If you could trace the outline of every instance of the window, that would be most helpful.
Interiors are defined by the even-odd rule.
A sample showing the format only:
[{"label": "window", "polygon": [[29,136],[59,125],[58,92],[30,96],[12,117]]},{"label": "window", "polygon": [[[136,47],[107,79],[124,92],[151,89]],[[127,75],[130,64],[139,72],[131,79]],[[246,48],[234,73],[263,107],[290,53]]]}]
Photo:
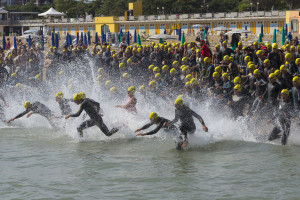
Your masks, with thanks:
[{"label": "window", "polygon": [[299,27],[298,28],[299,23],[297,19],[293,19],[292,18],[291,23],[292,32],[294,32],[298,33]]}]

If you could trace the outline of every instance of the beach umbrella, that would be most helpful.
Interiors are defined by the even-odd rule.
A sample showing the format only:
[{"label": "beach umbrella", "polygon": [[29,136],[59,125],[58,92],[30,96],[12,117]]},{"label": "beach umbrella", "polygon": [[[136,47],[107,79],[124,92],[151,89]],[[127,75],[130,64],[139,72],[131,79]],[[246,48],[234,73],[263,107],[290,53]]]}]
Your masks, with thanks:
[{"label": "beach umbrella", "polygon": [[285,34],[284,25],[282,28],[282,45],[286,44],[285,43]]},{"label": "beach umbrella", "polygon": [[68,40],[69,46],[68,45],[69,49],[72,44],[72,39],[70,33],[68,36]]},{"label": "beach umbrella", "polygon": [[203,34],[203,40],[205,40],[205,37],[207,29],[205,27]]},{"label": "beach umbrella", "polygon": [[181,28],[179,28],[178,31],[178,40],[181,41],[182,37],[181,39],[182,35],[181,32]]},{"label": "beach umbrella", "polygon": [[122,40],[120,39],[123,37],[123,33],[121,28],[120,32],[120,36],[119,40],[120,44]]},{"label": "beach umbrella", "polygon": [[160,38],[159,41],[160,44],[164,44],[164,42],[162,38]]},{"label": "beach umbrella", "polygon": [[130,43],[130,39],[129,30],[127,33],[127,41],[126,41],[129,47]]},{"label": "beach umbrella", "polygon": [[265,36],[264,35],[264,27],[262,23],[261,25],[261,37]]},{"label": "beach umbrella", "polygon": [[55,46],[55,42],[54,33],[53,31],[51,37],[52,47]]},{"label": "beach umbrella", "polygon": [[287,36],[288,32],[288,25],[286,23],[285,28],[285,36]]},{"label": "beach umbrella", "polygon": [[141,41],[140,36],[138,33],[137,40],[137,44],[140,45],[141,45]]},{"label": "beach umbrella", "polygon": [[102,41],[102,43],[106,42],[106,36],[102,31],[102,37],[101,35]]},{"label": "beach umbrella", "polygon": [[87,34],[88,40],[88,45],[91,45],[91,36],[89,30],[88,32],[88,36]]},{"label": "beach umbrella", "polygon": [[233,46],[232,47],[233,52],[235,50],[237,45],[236,46],[236,42],[235,41]]},{"label": "beach umbrella", "polygon": [[55,46],[58,50],[59,46],[59,35],[57,34],[55,34]]},{"label": "beach umbrella", "polygon": [[86,34],[84,34],[84,44],[87,48],[87,44],[88,46],[87,38]]},{"label": "beach umbrella", "polygon": [[96,31],[95,38],[95,45],[98,45],[98,33]]},{"label": "beach umbrella", "polygon": [[164,29],[164,34],[166,34],[166,29]]},{"label": "beach umbrella", "polygon": [[28,43],[29,48],[31,48],[31,34],[30,36],[29,34]]},{"label": "beach umbrella", "polygon": [[[246,32],[245,34],[245,38],[248,38],[248,34]],[[247,30],[247,26],[245,26],[245,30]]]},{"label": "beach umbrella", "polygon": [[84,41],[83,32],[81,32],[81,38],[80,36],[81,41],[81,45],[80,43],[81,47]]},{"label": "beach umbrella", "polygon": [[273,38],[273,39],[272,43],[276,43],[277,38],[276,37],[276,29],[274,29]]},{"label": "beach umbrella", "polygon": [[137,43],[137,33],[135,29],[134,34],[134,43]]},{"label": "beach umbrella", "polygon": [[68,47],[70,46],[69,41],[69,33],[67,33],[66,38],[66,43]]},{"label": "beach umbrella", "polygon": [[76,41],[76,46],[79,42],[79,32],[77,32]]},{"label": "beach umbrella", "polygon": [[182,33],[182,38],[181,43],[184,44],[185,42],[185,35],[186,34]]},{"label": "beach umbrella", "polygon": [[260,32],[258,42],[261,43],[262,41],[262,34]]},{"label": "beach umbrella", "polygon": [[41,40],[41,50],[44,51],[44,37],[42,33]]},{"label": "beach umbrella", "polygon": [[291,20],[291,32],[293,32],[293,24]]},{"label": "beach umbrella", "polygon": [[17,48],[16,36],[14,36],[14,49],[18,49]]},{"label": "beach umbrella", "polygon": [[6,39],[4,35],[3,36],[3,50],[7,49],[6,48]]},{"label": "beach umbrella", "polygon": [[287,36],[287,38],[288,40],[292,40],[293,38],[291,32],[289,32]]}]

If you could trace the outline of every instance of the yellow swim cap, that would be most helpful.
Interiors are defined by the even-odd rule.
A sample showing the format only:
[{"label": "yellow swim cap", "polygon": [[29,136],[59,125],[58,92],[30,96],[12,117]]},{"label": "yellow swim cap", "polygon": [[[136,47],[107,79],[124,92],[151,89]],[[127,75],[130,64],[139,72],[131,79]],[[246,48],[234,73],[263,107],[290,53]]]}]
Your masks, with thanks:
[{"label": "yellow swim cap", "polygon": [[104,69],[102,68],[98,68],[97,72],[100,74],[103,74],[104,73]]},{"label": "yellow swim cap", "polygon": [[12,73],[11,76],[12,77],[14,78],[18,76],[17,75],[16,73]]},{"label": "yellow swim cap", "polygon": [[169,69],[170,68],[166,65],[165,64],[162,68],[163,71],[168,71]]},{"label": "yellow swim cap", "polygon": [[123,73],[122,77],[123,75],[123,78],[129,78],[129,74],[127,73]]},{"label": "yellow swim cap", "polygon": [[110,90],[110,92],[115,93],[117,93],[117,91],[116,87],[111,87]]},{"label": "yellow swim cap", "polygon": [[262,55],[263,54],[262,50],[258,50],[256,53],[256,55]]},{"label": "yellow swim cap", "polygon": [[188,80],[185,84],[186,87],[189,87],[191,84],[190,80],[189,82]]},{"label": "yellow swim cap", "polygon": [[300,78],[297,76],[295,76],[292,80],[292,81],[300,83],[298,82],[300,82]]},{"label": "yellow swim cap", "polygon": [[265,64],[269,64],[270,62],[270,60],[269,59],[265,59],[264,62]]},{"label": "yellow swim cap", "polygon": [[218,72],[214,72],[212,76],[213,76],[213,78],[219,77],[219,73]]},{"label": "yellow swim cap", "polygon": [[129,58],[127,61],[127,64],[132,64],[132,59]]},{"label": "yellow swim cap", "polygon": [[241,82],[241,78],[238,76],[234,78],[234,83],[236,83],[240,84]]},{"label": "yellow swim cap", "polygon": [[185,57],[183,57],[182,60],[182,62],[188,62],[188,59]]},{"label": "yellow swim cap", "polygon": [[63,75],[64,73],[64,71],[60,71],[59,74],[59,75]]},{"label": "yellow swim cap", "polygon": [[145,90],[145,86],[143,85],[142,84],[139,88],[139,90],[144,91]]},{"label": "yellow swim cap", "polygon": [[270,75],[269,73],[269,78],[274,79],[276,79],[277,78],[275,74],[276,73],[271,73]]},{"label": "yellow swim cap", "polygon": [[229,78],[229,77],[228,73],[223,73],[222,76],[223,77]]},{"label": "yellow swim cap", "polygon": [[251,64],[247,67],[250,69],[255,70],[255,65],[253,64]]},{"label": "yellow swim cap", "polygon": [[244,61],[248,61],[248,63],[251,59],[250,56],[246,56],[244,59]]},{"label": "yellow swim cap", "polygon": [[154,65],[150,65],[148,68],[148,69],[153,71],[153,70],[155,66]]},{"label": "yellow swim cap", "polygon": [[292,57],[293,56],[289,53],[288,52],[285,56],[285,59],[291,59]]},{"label": "yellow swim cap", "polygon": [[111,81],[109,80],[108,79],[105,83],[106,86],[111,86]]},{"label": "yellow swim cap", "polygon": [[288,95],[289,95],[289,91],[286,89],[284,89],[280,92],[285,94]]},{"label": "yellow swim cap", "polygon": [[215,72],[218,72],[219,74],[223,71],[222,70],[220,66],[218,66],[215,68]]},{"label": "yellow swim cap", "polygon": [[154,120],[158,118],[158,114],[154,112],[151,112],[149,116],[150,121],[151,120]]},{"label": "yellow swim cap", "polygon": [[124,69],[125,67],[125,65],[122,61],[119,65],[119,68]]},{"label": "yellow swim cap", "polygon": [[187,74],[185,78],[189,80],[193,79],[192,78],[192,76],[193,75],[189,74],[188,75]]},{"label": "yellow swim cap", "polygon": [[155,88],[156,84],[156,81],[151,81],[150,83],[149,81],[149,86],[154,86]]},{"label": "yellow swim cap", "polygon": [[159,73],[158,72],[155,76],[155,79],[160,79],[161,78],[161,74]]},{"label": "yellow swim cap", "polygon": [[152,70],[155,72],[160,72],[160,71],[159,67],[156,67]]},{"label": "yellow swim cap", "polygon": [[209,57],[205,57],[204,60],[204,62],[210,62],[210,61]]},{"label": "yellow swim cap", "polygon": [[281,71],[287,71],[287,67],[285,65],[281,65],[280,68]]},{"label": "yellow swim cap", "polygon": [[183,69],[182,67],[182,72],[187,72],[189,70],[187,69],[189,68],[185,67]]},{"label": "yellow swim cap", "polygon": [[223,60],[228,61],[230,60],[229,56],[227,55],[226,54],[223,58]]},{"label": "yellow swim cap", "polygon": [[259,69],[255,69],[253,73],[253,74],[260,75],[261,74]]},{"label": "yellow swim cap", "polygon": [[242,88],[240,84],[236,84],[238,85],[235,85],[234,89],[239,90],[237,91],[241,92]]},{"label": "yellow swim cap", "polygon": [[277,70],[273,73],[277,76],[275,77],[279,77],[281,74],[280,70]]},{"label": "yellow swim cap", "polygon": [[81,95],[77,93],[73,96],[73,100],[76,101],[82,100],[81,99]]},{"label": "yellow swim cap", "polygon": [[173,68],[170,70],[170,74],[176,74],[177,72],[177,70]]},{"label": "yellow swim cap", "polygon": [[83,92],[79,92],[81,93],[77,93],[81,96],[81,99],[85,99],[86,98],[86,94]]},{"label": "yellow swim cap", "polygon": [[24,108],[26,109],[30,107],[31,105],[32,104],[28,101],[27,100],[24,104]]},{"label": "yellow swim cap", "polygon": [[132,92],[130,93],[134,94],[136,90],[134,86],[132,86],[128,88],[128,92]]},{"label": "yellow swim cap", "polygon": [[272,46],[273,49],[277,49],[278,47],[277,43],[273,43]]},{"label": "yellow swim cap", "polygon": [[[300,64],[300,58],[298,58],[295,60],[295,64],[298,65]],[[300,46],[300,45],[299,44],[299,46]]]},{"label": "yellow swim cap", "polygon": [[58,92],[56,95],[56,97],[62,99],[64,96],[65,95],[61,92]]},{"label": "yellow swim cap", "polygon": [[178,65],[179,64],[178,61],[173,61],[172,65]]},{"label": "yellow swim cap", "polygon": [[181,98],[177,98],[175,101],[175,104],[178,105],[183,105],[183,100]]},{"label": "yellow swim cap", "polygon": [[36,81],[37,80],[41,80],[42,79],[41,74],[39,74],[35,76]]}]

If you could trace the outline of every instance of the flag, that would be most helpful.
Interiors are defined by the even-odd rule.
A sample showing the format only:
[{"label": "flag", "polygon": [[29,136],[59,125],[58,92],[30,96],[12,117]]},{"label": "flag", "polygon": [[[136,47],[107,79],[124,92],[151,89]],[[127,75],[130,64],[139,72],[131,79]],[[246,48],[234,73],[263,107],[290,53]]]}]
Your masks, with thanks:
[{"label": "flag", "polygon": [[4,35],[3,36],[3,50],[7,49],[6,48],[6,39]]},{"label": "flag", "polygon": [[31,34],[30,36],[29,34],[28,43],[29,48],[31,48]]},{"label": "flag", "polygon": [[18,49],[17,48],[16,36],[14,36],[14,49]]},{"label": "flag", "polygon": [[138,33],[137,40],[137,44],[140,45],[141,45],[141,41],[140,36]]},{"label": "flag", "polygon": [[96,31],[95,38],[95,45],[98,45],[98,33]]},{"label": "flag", "polygon": [[285,43],[285,34],[284,25],[282,28],[282,45],[286,44]]},{"label": "flag", "polygon": [[258,42],[261,43],[262,41],[262,34],[260,32]]},{"label": "flag", "polygon": [[180,27],[178,30],[178,40],[181,41],[182,40],[181,36],[182,38],[181,29]]},{"label": "flag", "polygon": [[54,48],[55,44],[54,32],[52,32],[51,40],[52,44],[52,48],[53,46]]},{"label": "flag", "polygon": [[[248,34],[246,32],[245,34],[245,38],[248,38]],[[245,26],[245,30],[247,30],[247,26]]]},{"label": "flag", "polygon": [[134,34],[134,43],[137,43],[137,33],[135,29]]},{"label": "flag", "polygon": [[76,45],[78,45],[79,41],[79,32],[77,32],[76,41]]},{"label": "flag", "polygon": [[130,44],[130,35],[128,30],[127,35],[127,43],[129,47]]},{"label": "flag", "polygon": [[272,43],[276,43],[277,38],[276,37],[276,29],[274,29],[273,38],[273,39]]},{"label": "flag", "polygon": [[58,50],[59,46],[59,35],[57,34],[55,34],[55,46]]},{"label": "flag", "polygon": [[41,50],[44,51],[44,37],[42,33],[41,40]]},{"label": "flag", "polygon": [[184,44],[185,42],[185,35],[186,34],[182,33],[182,38],[181,43]]},{"label": "flag", "polygon": [[265,36],[264,35],[264,27],[262,23],[261,25],[261,37]]}]

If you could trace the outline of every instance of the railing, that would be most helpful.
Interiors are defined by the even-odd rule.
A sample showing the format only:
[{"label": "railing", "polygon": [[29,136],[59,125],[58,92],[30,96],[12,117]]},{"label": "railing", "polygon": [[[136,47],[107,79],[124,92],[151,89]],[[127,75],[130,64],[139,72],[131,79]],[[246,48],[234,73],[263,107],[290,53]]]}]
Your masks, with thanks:
[{"label": "railing", "polygon": [[[221,13],[197,13],[193,14],[169,15],[155,15],[143,16],[145,15],[139,16],[131,16],[127,17],[126,21],[143,21],[170,20],[176,20],[195,19],[199,19],[220,18],[235,18],[256,17],[285,17],[286,14],[285,11],[262,11],[254,12],[247,11],[243,12],[239,12]],[[124,21],[126,17],[122,16],[121,17],[117,17],[116,21]]]}]

